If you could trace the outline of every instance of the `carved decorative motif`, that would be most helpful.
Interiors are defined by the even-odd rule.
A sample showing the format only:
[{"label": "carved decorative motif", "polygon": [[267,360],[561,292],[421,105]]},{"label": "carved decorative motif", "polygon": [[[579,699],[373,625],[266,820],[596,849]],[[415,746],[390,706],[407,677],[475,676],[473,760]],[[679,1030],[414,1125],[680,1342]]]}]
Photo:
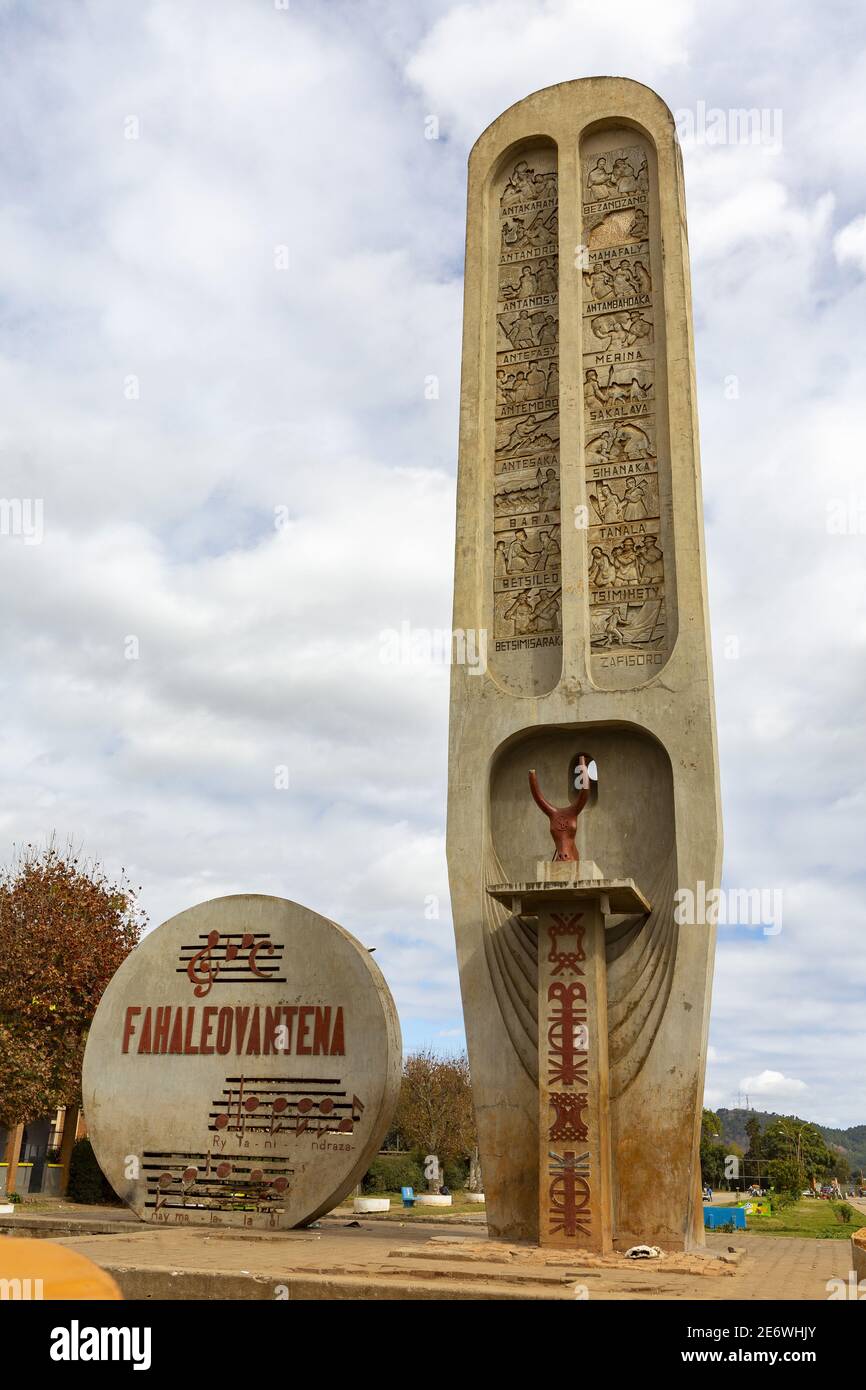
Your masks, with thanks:
[{"label": "carved decorative motif", "polygon": [[578,1152],[567,1150],[562,1153],[550,1152],[550,1180],[548,1193],[549,1211],[549,1233],[574,1238],[580,1235],[591,1237],[591,1192],[589,1176],[590,1162],[589,1152]]},{"label": "carved decorative motif", "polygon": [[584,270],[583,373],[586,481],[590,509],[588,537],[591,649],[602,665],[644,664],[650,667],[662,665],[667,641],[664,558],[661,535],[655,420],[655,311],[654,280],[657,274],[650,238],[650,173],[646,149],[637,144],[587,156],[582,163],[583,225],[589,266]]},{"label": "carved decorative motif", "polygon": [[531,650],[543,646],[561,646],[561,542],[559,428],[559,335],[557,178],[553,151],[541,150],[516,161],[506,177],[499,201],[499,254],[496,343],[496,409],[493,518],[493,636],[497,651]]},{"label": "carved decorative motif", "polygon": [[[548,1052],[548,1084],[553,1085],[588,1085],[588,1039],[586,998],[586,986],[578,980],[567,985],[558,981],[548,989],[549,1021],[547,1032]],[[584,1002],[584,1008],[575,1006],[578,999]]]},{"label": "carved decorative motif", "polygon": [[[585,1152],[566,1151],[562,1154],[549,1150],[545,1210],[542,1216],[549,1237],[592,1238],[591,1191],[591,1157],[593,1142],[585,1112],[590,1108],[590,1095],[589,1048],[590,1004],[583,966],[585,962],[583,912],[569,915],[551,913],[546,927],[546,946],[539,939],[539,962],[548,978],[539,1044],[542,1090],[547,1092],[542,1103],[542,1144],[589,1144]],[[580,976],[570,981],[557,976]],[[545,1127],[544,1104],[549,1112]]]},{"label": "carved decorative motif", "polygon": [[[584,974],[579,965],[586,960],[583,947],[584,927],[580,925],[583,914],[579,913],[567,917],[553,912],[551,924],[548,928],[550,941],[549,962],[555,967],[551,973],[555,976],[565,973]],[[569,951],[560,949],[559,937],[574,937],[576,941],[575,949]]]},{"label": "carved decorative motif", "polygon": [[588,1137],[588,1128],[583,1119],[583,1112],[589,1105],[588,1093],[573,1093],[551,1092],[549,1098],[555,1113],[555,1117],[550,1127],[548,1138],[552,1141],[585,1141]]}]

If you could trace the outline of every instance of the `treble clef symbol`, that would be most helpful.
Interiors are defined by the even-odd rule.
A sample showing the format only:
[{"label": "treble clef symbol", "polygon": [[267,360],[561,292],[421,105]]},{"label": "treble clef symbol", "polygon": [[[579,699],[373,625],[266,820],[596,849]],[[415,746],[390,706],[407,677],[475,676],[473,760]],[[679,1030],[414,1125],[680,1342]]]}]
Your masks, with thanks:
[{"label": "treble clef symbol", "polygon": [[219,971],[219,965],[211,960],[213,950],[219,941],[219,931],[213,931],[208,934],[206,945],[191,958],[187,966],[188,977],[195,987],[194,991],[195,997],[202,998],[208,994]]}]

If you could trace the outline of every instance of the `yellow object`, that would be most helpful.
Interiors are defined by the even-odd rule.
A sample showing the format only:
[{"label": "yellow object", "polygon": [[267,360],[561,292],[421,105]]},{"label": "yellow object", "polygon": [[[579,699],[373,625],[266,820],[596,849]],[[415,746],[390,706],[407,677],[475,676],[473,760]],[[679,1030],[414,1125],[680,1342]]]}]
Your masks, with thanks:
[{"label": "yellow object", "polygon": [[36,1238],[0,1237],[0,1300],[122,1300],[122,1294],[114,1279],[89,1259],[56,1243]]}]

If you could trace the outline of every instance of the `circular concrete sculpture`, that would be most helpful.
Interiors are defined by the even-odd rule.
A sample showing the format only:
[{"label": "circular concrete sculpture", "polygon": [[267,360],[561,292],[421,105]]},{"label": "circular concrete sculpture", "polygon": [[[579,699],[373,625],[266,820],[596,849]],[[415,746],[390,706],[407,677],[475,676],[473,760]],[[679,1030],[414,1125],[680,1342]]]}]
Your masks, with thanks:
[{"label": "circular concrete sculpture", "polygon": [[88,1039],[83,1068],[83,1105],[96,1158],[115,1190],[143,1220],[154,1223],[232,1225],[269,1229],[305,1225],[337,1204],[360,1181],[389,1127],[400,1087],[401,1033],[392,996],[370,953],[338,925],[296,903],[260,894],[218,898],[180,913],[144,938],[115,974],[97,1010]]}]

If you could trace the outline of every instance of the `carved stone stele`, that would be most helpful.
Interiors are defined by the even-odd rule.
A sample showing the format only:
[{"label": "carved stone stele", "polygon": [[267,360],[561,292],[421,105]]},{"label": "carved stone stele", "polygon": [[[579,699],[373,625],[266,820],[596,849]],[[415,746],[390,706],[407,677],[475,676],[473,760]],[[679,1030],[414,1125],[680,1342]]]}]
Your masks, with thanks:
[{"label": "carved stone stele", "polygon": [[655,92],[619,78],[589,78],[539,91],[505,112],[481,135],[470,156],[454,614],[455,630],[488,633],[488,669],[454,664],[451,701],[448,860],[464,1009],[491,1233],[537,1239],[539,1175],[537,954],[534,925],[485,892],[490,885],[531,880],[551,849],[547,825],[526,793],[530,768],[555,806],[572,802],[577,754],[596,760],[600,777],[577,827],[577,852],[601,865],[608,879],[635,879],[653,907],[648,917],[610,918],[605,935],[613,1235],[619,1248],[640,1241],[676,1248],[704,1241],[698,1153],[714,944],[713,927],[675,921],[675,890],[719,883],[721,832],[706,589],[686,226],[681,162],[672,115]]}]

